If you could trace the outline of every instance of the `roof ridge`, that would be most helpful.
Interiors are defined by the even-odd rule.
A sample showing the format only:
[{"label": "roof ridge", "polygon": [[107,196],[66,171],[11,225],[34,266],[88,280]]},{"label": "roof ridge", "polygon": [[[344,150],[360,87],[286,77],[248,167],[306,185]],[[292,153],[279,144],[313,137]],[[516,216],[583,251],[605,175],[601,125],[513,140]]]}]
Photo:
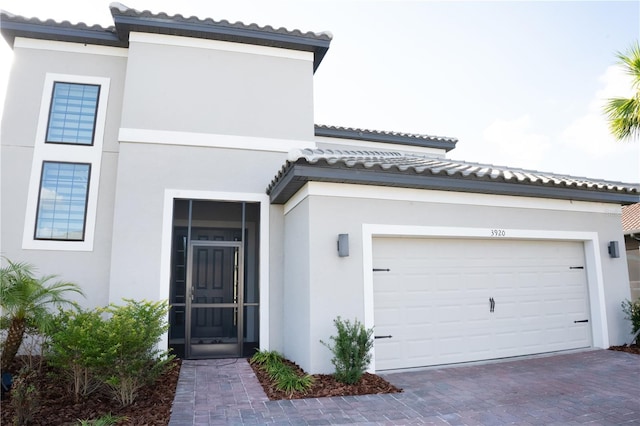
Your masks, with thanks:
[{"label": "roof ridge", "polygon": [[412,133],[393,131],[370,129],[358,128],[341,126],[333,125],[315,124],[315,127],[321,129],[326,129],[359,132],[364,132],[372,134],[407,137],[412,138],[431,140],[436,140],[456,142],[459,140],[454,137],[441,136],[428,134]]}]

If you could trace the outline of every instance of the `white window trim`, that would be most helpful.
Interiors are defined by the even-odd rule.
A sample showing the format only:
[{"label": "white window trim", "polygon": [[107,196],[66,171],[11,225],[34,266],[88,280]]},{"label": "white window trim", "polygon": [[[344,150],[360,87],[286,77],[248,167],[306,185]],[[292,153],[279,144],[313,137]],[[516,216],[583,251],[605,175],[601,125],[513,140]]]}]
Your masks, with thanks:
[{"label": "white window trim", "polygon": [[[99,182],[104,134],[110,82],[109,78],[48,73],[45,77],[33,155],[24,227],[22,248],[37,250],[88,251],[92,251],[94,241],[98,194]],[[87,204],[85,215],[84,241],[37,240],[34,238],[42,169],[44,161],[55,162],[80,163],[91,163]],[[62,82],[100,85],[100,93],[95,125],[93,146],[53,143],[45,143],[53,86],[55,82]]]},{"label": "white window trim", "polygon": [[[594,232],[530,230],[526,229],[506,229],[504,234],[508,237],[494,237],[494,239],[544,240],[551,241],[555,240],[584,242],[585,257],[590,311],[592,326],[592,346],[600,348],[609,348],[609,340],[605,302],[604,283],[598,234]],[[491,229],[485,228],[411,226],[400,225],[368,224],[362,224],[364,295],[364,326],[371,329],[374,325],[374,297],[373,274],[373,239],[377,237],[440,238],[458,238],[491,239]],[[372,360],[367,371],[375,373],[375,347],[372,351]]]}]

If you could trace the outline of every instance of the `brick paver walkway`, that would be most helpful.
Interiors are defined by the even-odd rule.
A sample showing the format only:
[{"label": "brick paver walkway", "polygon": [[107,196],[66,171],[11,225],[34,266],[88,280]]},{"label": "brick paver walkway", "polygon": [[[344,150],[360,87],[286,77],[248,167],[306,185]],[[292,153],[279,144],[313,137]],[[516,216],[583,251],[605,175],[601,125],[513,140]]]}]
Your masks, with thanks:
[{"label": "brick paver walkway", "polygon": [[170,426],[239,424],[305,425],[352,424],[375,425],[416,425],[420,424],[451,425],[576,425],[580,424],[607,425],[640,424],[640,356],[604,350],[591,351],[485,364],[387,374],[383,375],[387,380],[404,389],[404,393],[353,397],[318,398],[287,401],[268,401],[246,360],[219,360],[183,361],[176,395],[173,405]]}]

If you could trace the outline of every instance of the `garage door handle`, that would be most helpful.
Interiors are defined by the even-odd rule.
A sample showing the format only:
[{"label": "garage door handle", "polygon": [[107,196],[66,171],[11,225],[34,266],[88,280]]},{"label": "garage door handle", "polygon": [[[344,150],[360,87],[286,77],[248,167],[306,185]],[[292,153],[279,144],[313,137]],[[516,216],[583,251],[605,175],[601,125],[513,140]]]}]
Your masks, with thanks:
[{"label": "garage door handle", "polygon": [[375,339],[379,339],[392,338],[392,335],[387,335],[383,336],[374,336]]},{"label": "garage door handle", "polygon": [[489,297],[490,308],[490,312],[494,312],[495,308],[495,300],[491,297],[490,299]]},{"label": "garage door handle", "polygon": [[391,269],[385,268],[373,268],[373,272],[389,272],[390,270]]},{"label": "garage door handle", "polygon": [[590,321],[587,319],[583,319],[585,320],[575,320],[574,323],[586,323]]}]

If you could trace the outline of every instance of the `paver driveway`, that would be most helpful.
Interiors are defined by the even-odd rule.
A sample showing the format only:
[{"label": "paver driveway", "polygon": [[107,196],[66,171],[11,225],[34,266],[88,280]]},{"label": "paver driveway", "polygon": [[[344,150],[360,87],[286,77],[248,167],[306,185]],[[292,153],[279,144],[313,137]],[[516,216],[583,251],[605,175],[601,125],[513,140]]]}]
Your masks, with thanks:
[{"label": "paver driveway", "polygon": [[169,426],[240,424],[314,425],[333,424],[409,425],[420,424],[455,425],[567,425],[582,424],[605,425],[640,424],[640,356],[626,353],[603,350],[590,351],[476,365],[387,374],[382,376],[405,391],[397,394],[305,399],[288,401],[268,401],[246,360],[223,360],[183,361]]}]

